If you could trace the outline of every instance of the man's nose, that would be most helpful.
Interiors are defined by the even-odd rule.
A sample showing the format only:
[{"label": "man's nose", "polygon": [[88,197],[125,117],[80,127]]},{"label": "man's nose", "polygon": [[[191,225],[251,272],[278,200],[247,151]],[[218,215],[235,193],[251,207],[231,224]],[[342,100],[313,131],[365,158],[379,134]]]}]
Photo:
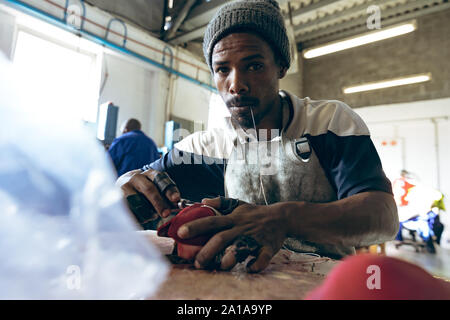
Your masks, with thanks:
[{"label": "man's nose", "polygon": [[229,93],[234,94],[241,94],[245,93],[249,91],[249,88],[244,76],[238,71],[232,71],[230,74],[230,78]]}]

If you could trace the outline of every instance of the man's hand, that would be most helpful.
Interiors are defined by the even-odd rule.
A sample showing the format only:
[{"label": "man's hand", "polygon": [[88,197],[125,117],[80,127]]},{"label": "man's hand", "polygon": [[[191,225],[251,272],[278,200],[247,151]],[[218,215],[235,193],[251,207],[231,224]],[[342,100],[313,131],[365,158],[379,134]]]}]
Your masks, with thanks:
[{"label": "man's hand", "polygon": [[180,193],[177,187],[173,185],[169,187],[165,191],[163,196],[153,181],[160,172],[150,169],[146,171],[134,170],[129,172],[119,177],[116,183],[122,190],[125,197],[139,192],[145,196],[151,203],[159,215],[164,218],[170,215],[174,208],[177,208],[177,204],[180,200]]},{"label": "man's hand", "polygon": [[[207,233],[216,233],[204,246],[196,256],[195,265],[198,269],[206,266],[221,252],[225,249],[225,253],[221,261],[221,270],[229,270],[234,267],[237,262],[237,247],[235,241],[241,239],[241,236],[249,237],[255,240],[259,245],[260,250],[256,253],[256,257],[247,264],[247,268],[249,272],[258,272],[267,267],[271,259],[280,249],[286,237],[287,229],[284,213],[279,204],[275,204],[267,206],[242,203],[228,215],[202,218],[185,224],[179,230],[177,235],[181,238],[190,238]],[[220,198],[213,199],[204,199],[202,203],[220,210]]]}]

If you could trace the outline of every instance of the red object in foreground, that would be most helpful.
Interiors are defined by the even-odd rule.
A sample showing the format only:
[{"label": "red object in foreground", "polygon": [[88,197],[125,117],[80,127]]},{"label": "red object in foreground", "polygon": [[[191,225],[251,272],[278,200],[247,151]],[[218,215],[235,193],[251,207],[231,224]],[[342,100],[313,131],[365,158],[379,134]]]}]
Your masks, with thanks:
[{"label": "red object in foreground", "polygon": [[188,222],[201,218],[211,216],[215,216],[216,214],[214,210],[202,204],[198,203],[183,209],[173,218],[171,220],[160,227],[157,232],[158,236],[170,237],[175,240],[177,247],[177,253],[179,257],[189,260],[194,259],[196,255],[207,241],[211,238],[212,235],[203,235],[198,237],[187,239],[182,239],[178,237],[177,232],[182,225]]},{"label": "red object in foreground", "polygon": [[370,254],[363,254],[349,257],[345,259],[330,272],[323,284],[308,294],[306,300],[435,300],[450,299],[450,283],[435,278],[420,267],[405,261],[395,258]]}]

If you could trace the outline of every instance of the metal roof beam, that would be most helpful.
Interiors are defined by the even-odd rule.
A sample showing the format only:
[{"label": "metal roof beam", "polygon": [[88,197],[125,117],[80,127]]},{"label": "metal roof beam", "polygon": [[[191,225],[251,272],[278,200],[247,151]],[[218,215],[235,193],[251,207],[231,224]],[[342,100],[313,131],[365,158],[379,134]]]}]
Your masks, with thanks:
[{"label": "metal roof beam", "polygon": [[297,8],[296,10],[292,11],[292,17],[294,18],[303,14],[305,14],[310,12],[314,10],[318,10],[324,7],[337,2],[342,1],[340,0],[321,0],[319,1],[304,7]]},{"label": "metal roof beam", "polygon": [[[208,23],[212,18],[221,5],[232,1],[230,0],[212,0],[208,2],[202,2],[201,5],[194,6],[193,8],[184,21],[183,26],[190,30],[183,34],[179,36],[172,39],[168,38],[171,44],[176,45],[194,40],[202,37]],[[323,0],[318,2],[322,4],[319,7],[332,3],[339,0]],[[302,11],[296,10],[295,12],[303,14],[304,13],[311,10],[311,9],[306,9],[310,7],[310,5],[306,7],[302,8]],[[278,4],[282,5],[290,0],[278,0]],[[312,5],[311,4],[312,9],[318,8],[317,3]]]},{"label": "metal roof beam", "polygon": [[[424,12],[428,9],[421,9],[427,5],[432,7],[430,8],[436,7],[443,8],[443,4],[432,6],[437,0],[421,0],[417,1],[413,1],[404,5],[400,5],[396,7],[389,10],[385,10],[381,12],[382,16],[382,22],[387,21],[392,16],[396,17],[401,14],[400,20],[412,19],[411,16],[417,17],[428,13]],[[354,27],[358,27],[362,25],[366,26],[367,17],[362,17],[362,18],[351,20],[344,23],[337,24],[321,29],[312,32],[306,33],[296,37],[296,42],[304,42],[308,41],[341,31],[345,31],[346,30]],[[402,14],[407,11],[411,11],[410,14]],[[405,17],[408,16],[411,18],[402,19],[401,17]],[[366,31],[370,31],[366,27]],[[420,10],[414,11],[416,9]]]},{"label": "metal roof beam", "polygon": [[322,18],[316,19],[303,24],[300,24],[294,27],[294,32],[297,33],[303,30],[322,24],[328,23],[334,20],[341,19],[345,16],[349,16],[361,11],[366,11],[369,6],[374,5],[379,6],[390,2],[397,1],[395,0],[375,0],[375,1],[367,3],[360,4],[350,8],[333,14],[328,15]]},{"label": "metal roof beam", "polygon": [[[450,3],[446,2],[448,3],[444,3],[420,10],[411,12],[400,16],[395,16],[382,21],[383,27],[389,27],[389,26],[417,18],[423,16],[434,13],[444,10],[450,9]],[[340,32],[319,38],[313,39],[307,41],[303,41],[303,49],[305,49],[335,41],[367,32],[368,31],[366,25],[364,25],[344,31],[345,32]]]},{"label": "metal roof beam", "polygon": [[205,2],[205,0],[202,0],[198,5],[194,7],[188,15],[183,25],[188,29],[198,28],[200,26],[206,25],[211,19],[218,9],[221,6],[226,3],[231,2],[231,0],[210,0],[209,2]]},{"label": "metal roof beam", "polygon": [[176,18],[171,27],[165,34],[163,39],[166,40],[172,37],[176,34],[176,32],[186,18],[186,17],[193,6],[196,2],[196,0],[188,0],[179,13]]},{"label": "metal roof beam", "polygon": [[200,38],[202,37],[205,31],[206,27],[206,25],[201,27],[185,33],[180,36],[176,37],[172,39],[169,39],[169,43],[175,45],[177,45],[188,42],[195,39]]}]

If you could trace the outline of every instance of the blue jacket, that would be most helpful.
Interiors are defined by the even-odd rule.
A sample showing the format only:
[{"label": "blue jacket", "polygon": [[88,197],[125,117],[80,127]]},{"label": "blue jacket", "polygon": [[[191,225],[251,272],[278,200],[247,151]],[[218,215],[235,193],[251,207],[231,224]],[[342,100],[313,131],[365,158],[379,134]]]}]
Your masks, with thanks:
[{"label": "blue jacket", "polygon": [[152,139],[148,137],[140,130],[133,130],[135,131],[128,132],[115,139],[112,143],[109,149],[109,153],[112,159],[119,176],[129,171],[142,168],[146,164],[150,163],[160,158],[156,145]]}]

